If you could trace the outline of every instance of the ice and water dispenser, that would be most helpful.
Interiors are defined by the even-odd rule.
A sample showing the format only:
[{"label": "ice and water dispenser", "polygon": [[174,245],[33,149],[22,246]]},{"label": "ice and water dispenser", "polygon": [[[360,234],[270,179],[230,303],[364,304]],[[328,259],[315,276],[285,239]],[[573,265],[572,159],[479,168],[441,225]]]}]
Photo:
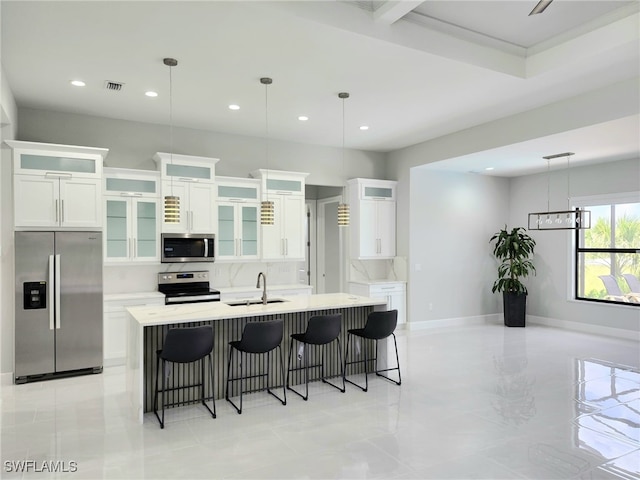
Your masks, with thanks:
[{"label": "ice and water dispenser", "polygon": [[44,280],[39,282],[24,282],[23,287],[23,304],[25,310],[34,309],[46,309],[46,290],[47,284]]}]

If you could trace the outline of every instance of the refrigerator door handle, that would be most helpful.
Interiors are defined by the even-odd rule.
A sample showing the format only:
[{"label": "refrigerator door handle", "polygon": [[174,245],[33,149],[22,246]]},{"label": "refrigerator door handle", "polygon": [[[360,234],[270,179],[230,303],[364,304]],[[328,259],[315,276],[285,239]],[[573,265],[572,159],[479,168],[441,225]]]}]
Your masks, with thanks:
[{"label": "refrigerator door handle", "polygon": [[54,263],[54,255],[49,255],[48,287],[49,305],[49,326],[50,330],[54,330],[54,321],[55,317],[54,310],[54,305],[51,303],[54,298],[54,274],[55,270]]},{"label": "refrigerator door handle", "polygon": [[61,269],[60,254],[56,254],[55,257],[55,311],[56,329],[60,329],[61,326],[60,321],[60,285]]}]

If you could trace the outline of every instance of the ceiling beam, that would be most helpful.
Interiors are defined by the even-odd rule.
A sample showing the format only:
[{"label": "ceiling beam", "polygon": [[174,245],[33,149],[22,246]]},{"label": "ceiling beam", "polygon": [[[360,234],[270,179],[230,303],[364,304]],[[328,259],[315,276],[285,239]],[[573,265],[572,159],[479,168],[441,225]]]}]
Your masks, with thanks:
[{"label": "ceiling beam", "polygon": [[389,25],[392,24],[423,3],[423,0],[403,0],[399,1],[393,0],[388,0],[373,12],[373,17],[376,22]]}]

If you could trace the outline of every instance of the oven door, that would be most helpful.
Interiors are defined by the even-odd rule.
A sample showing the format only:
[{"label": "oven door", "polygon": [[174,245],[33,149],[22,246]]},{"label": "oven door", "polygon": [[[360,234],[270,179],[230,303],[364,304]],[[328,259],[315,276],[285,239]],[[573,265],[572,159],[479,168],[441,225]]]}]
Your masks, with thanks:
[{"label": "oven door", "polygon": [[215,236],[211,234],[162,234],[162,263],[210,262],[214,262],[215,258]]}]

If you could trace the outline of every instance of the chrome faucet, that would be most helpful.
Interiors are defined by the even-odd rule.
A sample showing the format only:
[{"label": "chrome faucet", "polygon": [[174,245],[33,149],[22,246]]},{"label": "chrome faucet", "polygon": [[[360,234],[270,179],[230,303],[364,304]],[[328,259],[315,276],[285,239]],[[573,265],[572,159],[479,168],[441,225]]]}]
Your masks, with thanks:
[{"label": "chrome faucet", "polygon": [[265,306],[267,303],[267,286],[266,275],[262,272],[258,273],[256,288],[260,288],[260,278],[262,275],[263,281],[263,293],[261,298],[262,302]]}]

